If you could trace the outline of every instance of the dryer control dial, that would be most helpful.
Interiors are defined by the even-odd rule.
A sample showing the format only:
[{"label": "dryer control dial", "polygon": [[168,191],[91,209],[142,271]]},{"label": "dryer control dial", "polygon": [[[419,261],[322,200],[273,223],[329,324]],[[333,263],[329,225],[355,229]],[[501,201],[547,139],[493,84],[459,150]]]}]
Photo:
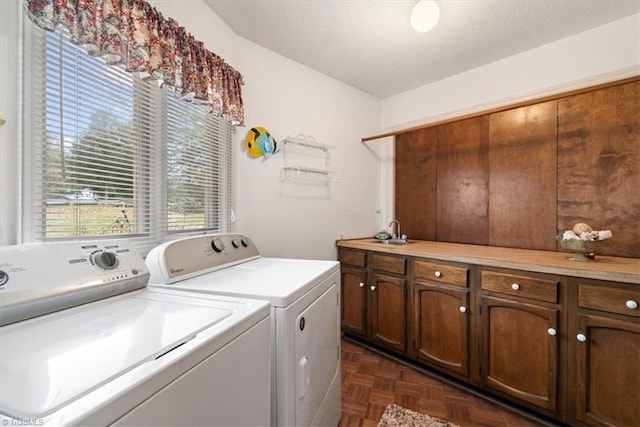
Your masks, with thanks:
[{"label": "dryer control dial", "polygon": [[102,252],[97,252],[92,255],[92,258],[96,265],[105,270],[111,270],[117,267],[119,263],[117,255],[115,253],[106,251],[100,251]]},{"label": "dryer control dial", "polygon": [[5,285],[8,281],[9,279],[9,275],[5,272],[1,270],[0,271],[0,286],[1,286]]},{"label": "dryer control dial", "polygon": [[241,242],[242,246],[247,247],[248,247],[250,242],[248,238],[246,236],[242,236],[244,237],[241,237]]},{"label": "dryer control dial", "polygon": [[211,248],[217,253],[219,253],[223,251],[225,247],[223,241],[220,239],[213,239],[211,243]]},{"label": "dryer control dial", "polygon": [[238,249],[239,248],[241,244],[240,239],[236,238],[233,238],[231,242],[232,242],[232,246],[236,249]]}]

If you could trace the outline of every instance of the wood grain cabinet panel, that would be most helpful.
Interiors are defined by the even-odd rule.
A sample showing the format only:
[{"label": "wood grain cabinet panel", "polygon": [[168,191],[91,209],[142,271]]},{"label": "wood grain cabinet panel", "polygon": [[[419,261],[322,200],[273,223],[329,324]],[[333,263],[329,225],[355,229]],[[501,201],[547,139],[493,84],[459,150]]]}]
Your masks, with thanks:
[{"label": "wood grain cabinet panel", "polygon": [[489,135],[489,245],[544,250],[556,250],[556,184],[557,162],[557,101],[547,102],[510,110],[490,115]]},{"label": "wood grain cabinet panel", "polygon": [[489,133],[489,116],[483,116],[442,125],[437,127],[437,240],[441,241],[474,244],[488,244],[489,165],[488,161]]},{"label": "wood grain cabinet panel", "polygon": [[341,249],[338,254],[338,260],[343,264],[345,264],[364,268],[366,265],[366,253],[361,251],[356,251]]},{"label": "wood grain cabinet panel", "polygon": [[468,275],[469,269],[466,267],[462,267],[428,261],[415,260],[413,266],[415,279],[422,280],[428,280],[433,282],[465,287],[468,287]]},{"label": "wood grain cabinet panel", "polygon": [[396,136],[395,159],[395,219],[399,220],[402,226],[402,232],[412,239],[425,240],[436,240],[436,128],[428,128]]},{"label": "wood grain cabinet panel", "polygon": [[374,254],[372,255],[373,261],[373,269],[379,271],[383,271],[403,275],[406,273],[406,259],[397,257],[382,255]]},{"label": "wood grain cabinet panel", "polygon": [[407,287],[406,272],[407,258],[364,251],[339,249],[338,258],[341,262],[341,322],[342,330],[348,334],[356,335],[369,341],[404,354],[407,349]]},{"label": "wood grain cabinet panel", "polygon": [[373,285],[370,287],[372,303],[372,314],[371,318],[372,326],[372,334],[373,340],[377,343],[401,352],[406,351],[406,323],[407,319],[406,304],[406,279],[392,276],[374,273],[373,276]]},{"label": "wood grain cabinet panel", "polygon": [[413,284],[413,340],[415,357],[419,360],[427,363],[456,376],[468,379],[469,373],[469,338],[470,312],[468,308],[469,293],[466,288],[444,286],[421,281]]},{"label": "wood grain cabinet panel", "polygon": [[640,81],[629,83],[565,98],[558,100],[558,205],[557,220],[559,230],[571,229],[576,222],[586,222],[597,230],[606,229],[612,230],[614,237],[601,247],[600,254],[640,258],[640,193]]},{"label": "wood grain cabinet panel", "polygon": [[[535,406],[552,414],[558,414],[559,355],[558,332],[559,309],[509,300],[488,295],[482,295],[481,312],[484,335],[484,346],[482,368],[482,376],[486,387]],[[554,335],[549,334],[550,329],[554,331]]]},{"label": "wood grain cabinet panel", "polygon": [[594,426],[614,426],[627,427],[640,425],[640,286],[625,283],[572,278],[570,283],[578,293],[575,303],[578,312],[572,319],[572,332],[569,337],[569,360],[576,360],[576,366],[571,369],[571,381],[576,385],[570,389],[573,394],[569,400],[575,403],[573,423]]},{"label": "wood grain cabinet panel", "polygon": [[636,317],[640,317],[640,286],[603,284],[601,285],[578,282],[578,307],[583,308],[605,311],[605,312],[626,315]]},{"label": "wood grain cabinet panel", "polygon": [[549,279],[545,279],[508,273],[501,273],[490,271],[482,271],[481,275],[482,279],[482,290],[491,291],[520,297],[527,298],[554,303],[558,302],[558,280]]},{"label": "wood grain cabinet panel", "polygon": [[367,290],[367,273],[365,270],[343,266],[341,266],[341,324],[343,329],[362,336],[366,337],[368,333],[367,320],[368,313],[367,308],[368,303],[367,300],[368,295]]},{"label": "wood grain cabinet panel", "polygon": [[640,423],[640,324],[636,321],[628,321],[589,314],[578,315],[578,333],[584,337],[584,341],[577,341],[577,419],[591,426],[637,427]]}]

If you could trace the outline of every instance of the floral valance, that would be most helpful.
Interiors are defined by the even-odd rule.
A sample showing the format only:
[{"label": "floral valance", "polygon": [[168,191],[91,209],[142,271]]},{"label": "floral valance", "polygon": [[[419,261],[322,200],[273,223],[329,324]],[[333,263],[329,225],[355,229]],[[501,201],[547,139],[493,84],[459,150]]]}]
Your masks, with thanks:
[{"label": "floral valance", "polygon": [[62,25],[70,31],[73,42],[83,47],[90,55],[103,57],[108,64],[122,64],[127,71],[139,73],[142,77],[155,79],[172,86],[176,95],[189,101],[209,104],[213,112],[227,118],[234,124],[244,125],[244,112],[241,89],[244,83],[241,74],[219,57],[205,48],[202,42],[197,40],[174,20],[166,18],[144,0],[25,0],[29,17],[36,25],[47,30],[54,30],[57,25]]}]

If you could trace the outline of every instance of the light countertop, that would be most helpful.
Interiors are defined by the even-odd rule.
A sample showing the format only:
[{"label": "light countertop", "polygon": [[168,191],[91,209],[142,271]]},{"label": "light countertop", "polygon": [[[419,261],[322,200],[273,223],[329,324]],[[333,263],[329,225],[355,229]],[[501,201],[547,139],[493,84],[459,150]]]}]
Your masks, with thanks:
[{"label": "light countertop", "polygon": [[336,241],[337,247],[359,249],[384,253],[427,258],[438,260],[502,268],[515,269],[577,277],[640,284],[640,259],[596,255],[594,262],[583,262],[573,261],[568,259],[574,255],[569,252],[556,252],[475,245],[429,241],[421,241],[408,239],[409,243],[402,245],[396,245],[379,243],[372,238],[363,238]]}]

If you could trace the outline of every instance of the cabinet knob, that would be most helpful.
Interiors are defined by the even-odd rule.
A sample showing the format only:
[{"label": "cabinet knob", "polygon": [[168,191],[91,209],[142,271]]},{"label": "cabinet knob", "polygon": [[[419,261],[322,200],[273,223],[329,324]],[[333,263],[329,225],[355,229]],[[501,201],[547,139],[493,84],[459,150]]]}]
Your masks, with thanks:
[{"label": "cabinet knob", "polygon": [[632,309],[637,309],[638,305],[638,304],[636,301],[632,300],[627,300],[625,304],[627,308]]},{"label": "cabinet knob", "polygon": [[516,283],[513,283],[511,286],[511,287],[514,291],[518,291],[520,289],[520,285]]},{"label": "cabinet knob", "polygon": [[439,271],[435,271],[434,273],[435,277],[440,278],[442,275],[443,274]]},{"label": "cabinet knob", "polygon": [[366,285],[362,282],[360,282],[359,285],[360,288],[362,288]]},{"label": "cabinet knob", "polygon": [[551,336],[555,336],[557,333],[557,331],[553,328],[548,328],[547,333]]},{"label": "cabinet knob", "polygon": [[585,342],[587,339],[587,337],[583,334],[577,334],[577,340],[581,342]]},{"label": "cabinet knob", "polygon": [[373,286],[370,286],[371,291],[375,291],[376,287],[377,286],[371,285]]},{"label": "cabinet knob", "polygon": [[466,308],[465,306],[461,306],[460,308],[459,306],[459,310],[461,313],[465,313],[467,309]]}]

